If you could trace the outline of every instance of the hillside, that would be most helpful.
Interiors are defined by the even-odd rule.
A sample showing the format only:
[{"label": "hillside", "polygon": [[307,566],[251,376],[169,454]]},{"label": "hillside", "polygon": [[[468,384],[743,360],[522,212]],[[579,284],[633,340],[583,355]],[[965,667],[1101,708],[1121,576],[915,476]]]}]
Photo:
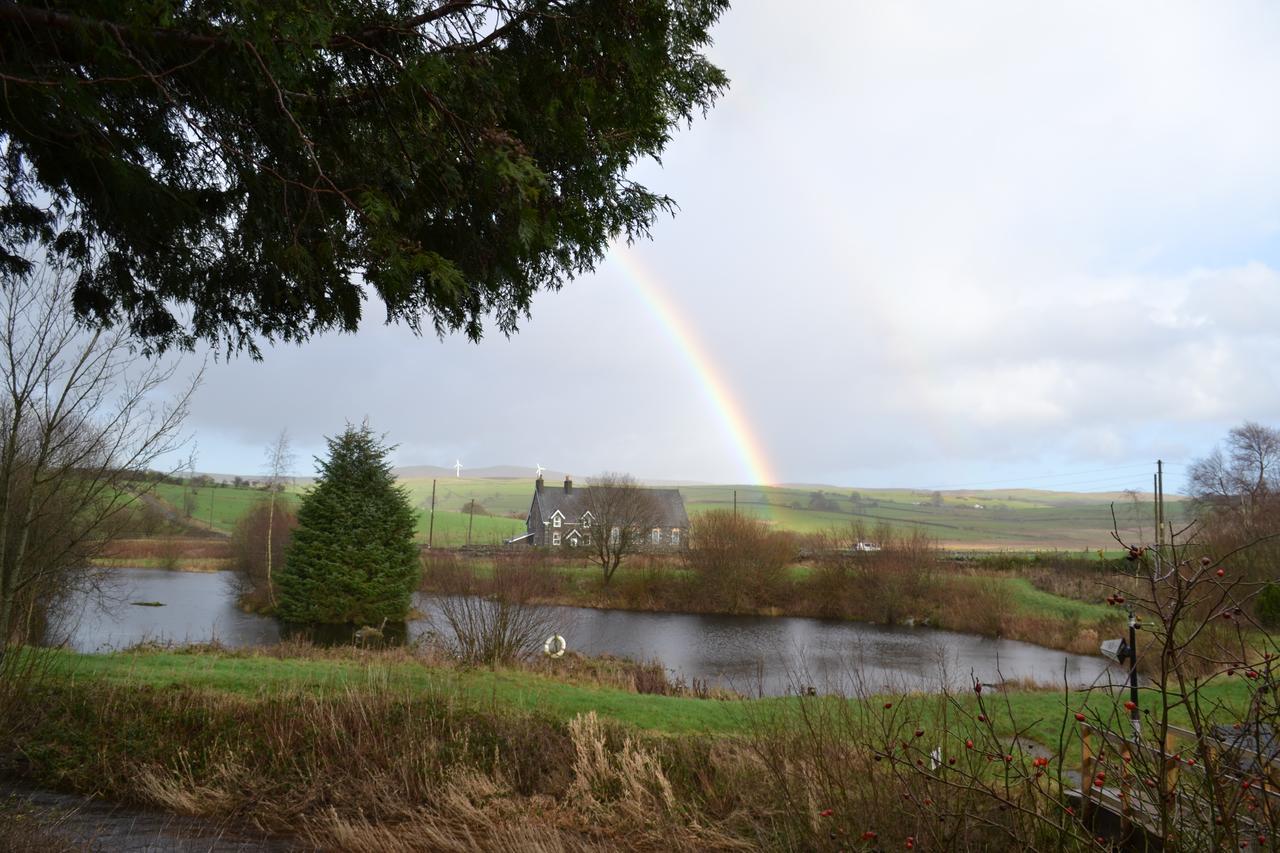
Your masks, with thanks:
[{"label": "hillside", "polygon": [[[1082,493],[1019,489],[943,492],[936,506],[931,491],[897,489],[857,489],[817,485],[807,486],[681,485],[689,514],[732,508],[736,491],[738,509],[783,529],[809,534],[860,525],[869,538],[879,525],[888,524],[899,530],[923,530],[951,549],[1014,550],[1053,549],[1070,550],[1112,548],[1112,504],[1122,529],[1151,526],[1149,498],[1135,509],[1124,493]],[[425,542],[430,532],[435,545],[448,547],[466,544],[497,544],[522,531],[533,488],[532,477],[455,477],[451,470],[447,476],[401,476],[419,516],[419,538]],[[161,485],[156,496],[183,515],[189,499],[192,516],[202,525],[227,534],[238,519],[265,495],[261,490],[209,485],[190,492],[180,485]],[[1186,502],[1170,495],[1170,512],[1179,519]],[[433,478],[436,484],[436,509],[433,532],[430,511]],[[473,499],[479,505],[473,519],[463,508]],[[294,501],[305,486],[293,486],[287,498]],[[548,488],[560,488],[560,480],[548,480]],[[400,469],[405,475],[423,469]]]}]

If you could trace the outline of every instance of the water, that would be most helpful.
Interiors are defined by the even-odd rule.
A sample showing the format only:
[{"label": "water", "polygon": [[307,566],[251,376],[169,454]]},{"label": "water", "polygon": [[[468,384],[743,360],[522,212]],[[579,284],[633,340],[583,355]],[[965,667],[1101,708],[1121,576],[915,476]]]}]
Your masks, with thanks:
[{"label": "water", "polygon": [[[1123,677],[1102,658],[1068,654],[1032,644],[923,628],[905,628],[809,618],[700,615],[615,611],[549,606],[546,615],[574,652],[660,661],[676,678],[696,679],[751,695],[778,695],[812,686],[821,692],[936,690],[944,679],[953,686],[968,686],[972,675],[985,683],[1026,679],[1047,684],[1079,686]],[[148,641],[177,644],[216,641],[231,647],[274,643],[281,635],[276,620],[238,611],[229,573],[192,573],[126,568],[118,571],[117,591],[109,605],[86,599],[73,613],[66,630],[70,646],[85,652],[109,651]],[[439,613],[437,600],[419,595],[415,606],[430,617]],[[411,641],[431,630],[430,620],[419,620],[408,624]],[[162,602],[160,607],[131,605],[133,601]]]}]

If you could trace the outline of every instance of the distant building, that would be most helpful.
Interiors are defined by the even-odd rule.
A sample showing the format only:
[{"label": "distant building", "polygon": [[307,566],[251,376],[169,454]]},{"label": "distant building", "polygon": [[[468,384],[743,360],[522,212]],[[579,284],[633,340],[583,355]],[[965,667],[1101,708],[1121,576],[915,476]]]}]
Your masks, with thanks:
[{"label": "distant building", "polygon": [[[617,534],[613,531],[603,531],[591,512],[590,487],[575,487],[571,478],[566,477],[562,488],[547,488],[540,475],[535,482],[535,489],[527,519],[525,534],[508,541],[537,546],[570,548],[592,546],[595,536]],[[645,532],[644,541],[646,549],[668,550],[680,548],[687,544],[689,521],[682,497],[677,489],[645,489],[657,503],[659,511],[653,527]]]}]

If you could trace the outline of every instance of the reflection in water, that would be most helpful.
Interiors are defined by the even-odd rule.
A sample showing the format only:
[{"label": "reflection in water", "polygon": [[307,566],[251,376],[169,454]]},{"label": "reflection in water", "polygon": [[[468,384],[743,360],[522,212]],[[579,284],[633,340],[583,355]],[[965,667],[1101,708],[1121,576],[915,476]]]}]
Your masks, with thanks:
[{"label": "reflection in water", "polygon": [[[1102,658],[1072,655],[1026,643],[920,628],[912,629],[817,619],[651,613],[550,606],[548,613],[573,652],[659,661],[677,677],[695,678],[751,695],[776,695],[811,685],[824,692],[935,690],[944,679],[953,686],[968,686],[971,676],[990,684],[1002,678],[1077,686],[1119,677]],[[67,635],[72,647],[85,652],[118,649],[143,641],[186,643],[217,641],[233,647],[278,642],[282,632],[274,619],[244,613],[236,608],[228,573],[188,573],[128,568],[119,572],[127,600],[163,601],[164,607],[117,605],[105,609],[86,601]],[[433,598],[419,595],[414,604],[428,618],[407,624],[407,637],[412,642],[428,632],[440,611]],[[394,639],[395,626],[387,625],[386,632]]]}]

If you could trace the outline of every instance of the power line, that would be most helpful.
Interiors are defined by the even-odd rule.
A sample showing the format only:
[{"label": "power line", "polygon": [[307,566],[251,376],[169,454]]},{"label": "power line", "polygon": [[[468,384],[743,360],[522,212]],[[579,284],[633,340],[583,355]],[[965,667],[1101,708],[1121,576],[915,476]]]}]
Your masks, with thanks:
[{"label": "power line", "polygon": [[1054,480],[1066,477],[1075,477],[1089,474],[1118,472],[1128,470],[1145,469],[1150,470],[1154,467],[1154,462],[1078,471],[1062,472],[1057,473],[986,481],[978,481],[940,486],[934,487],[938,489],[962,489],[981,486],[992,486],[1001,485],[1008,486],[1015,481],[1020,482],[1046,480]]}]

